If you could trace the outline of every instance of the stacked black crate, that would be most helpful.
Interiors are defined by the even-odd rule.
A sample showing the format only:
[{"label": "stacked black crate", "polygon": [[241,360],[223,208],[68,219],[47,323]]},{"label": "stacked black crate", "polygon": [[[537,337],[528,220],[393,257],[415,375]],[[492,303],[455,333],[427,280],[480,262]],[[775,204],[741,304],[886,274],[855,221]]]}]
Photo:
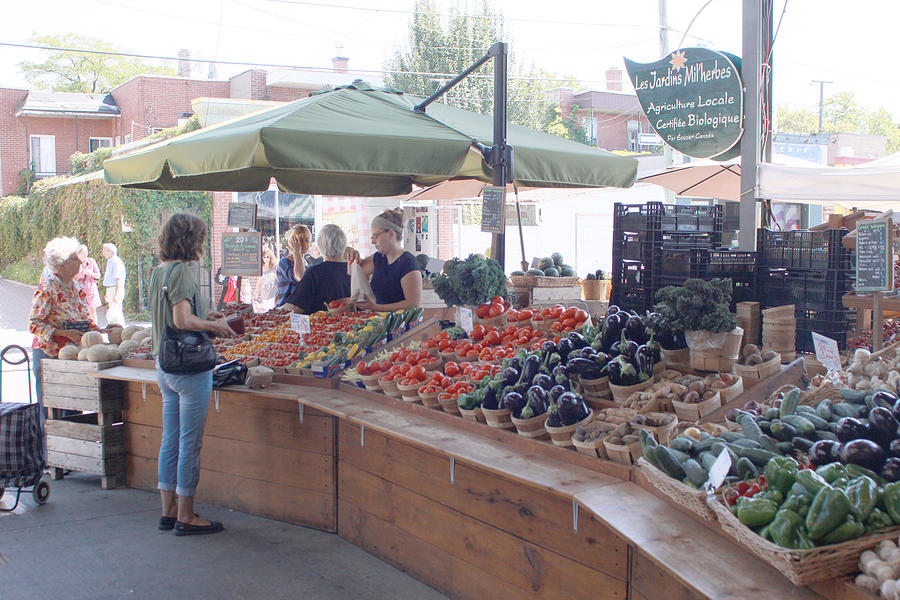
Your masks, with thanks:
[{"label": "stacked black crate", "polygon": [[843,238],[849,231],[845,229],[814,231],[803,230],[787,231],[774,231],[759,229],[757,239],[761,300],[765,308],[794,303],[797,322],[797,352],[814,352],[811,333],[815,331],[827,337],[835,339],[842,350],[846,349],[847,336],[854,326],[855,311],[843,308],[842,297],[852,289],[853,277],[852,253],[842,245]]},{"label": "stacked black crate", "polygon": [[615,204],[613,236],[613,265],[611,302],[625,309],[643,311],[652,308],[656,291],[667,285],[678,285],[692,275],[692,251],[719,248],[722,238],[722,206],[665,205],[656,201],[642,205]]}]

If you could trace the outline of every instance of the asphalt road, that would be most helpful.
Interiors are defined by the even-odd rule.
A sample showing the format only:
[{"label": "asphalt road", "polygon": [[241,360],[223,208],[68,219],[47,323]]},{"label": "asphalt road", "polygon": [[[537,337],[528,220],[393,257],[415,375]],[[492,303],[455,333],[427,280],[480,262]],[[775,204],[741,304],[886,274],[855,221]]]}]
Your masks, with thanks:
[{"label": "asphalt road", "polygon": [[[0,278],[0,350],[10,345],[18,345],[30,352],[32,338],[27,329],[34,287]],[[27,402],[30,378],[25,365],[11,365],[6,362],[0,362],[0,402]],[[19,352],[12,350],[5,355],[7,360],[18,361],[23,357]]]}]

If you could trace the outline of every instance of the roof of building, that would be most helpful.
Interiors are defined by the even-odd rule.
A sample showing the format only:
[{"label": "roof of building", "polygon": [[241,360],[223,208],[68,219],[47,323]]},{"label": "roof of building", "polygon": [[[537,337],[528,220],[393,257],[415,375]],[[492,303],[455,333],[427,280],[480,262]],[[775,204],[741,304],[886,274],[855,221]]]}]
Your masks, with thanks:
[{"label": "roof of building", "polygon": [[808,144],[825,145],[829,143],[830,133],[802,133],[780,132],[776,132],[773,141],[777,143]]},{"label": "roof of building", "polygon": [[103,115],[115,116],[121,112],[110,94],[94,94],[59,92],[29,91],[27,96],[18,110],[16,114],[70,114]]},{"label": "roof of building", "polygon": [[615,90],[588,90],[574,95],[574,102],[578,104],[582,109],[591,109],[605,111],[640,113],[641,107],[635,94],[623,91]]}]

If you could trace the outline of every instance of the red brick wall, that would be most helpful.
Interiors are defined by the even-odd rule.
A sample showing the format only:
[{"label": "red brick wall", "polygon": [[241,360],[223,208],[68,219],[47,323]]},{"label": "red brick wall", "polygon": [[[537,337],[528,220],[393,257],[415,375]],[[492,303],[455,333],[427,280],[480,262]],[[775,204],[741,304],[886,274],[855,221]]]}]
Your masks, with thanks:
[{"label": "red brick wall", "polygon": [[18,171],[27,166],[28,162],[27,144],[23,119],[18,119],[14,116],[17,108],[24,100],[27,94],[27,90],[0,88],[0,196],[6,196],[14,194],[18,187]]},{"label": "red brick wall", "polygon": [[[212,229],[210,237],[212,260],[211,272],[214,277],[222,262],[221,242],[222,238],[222,233],[227,230],[227,217],[228,205],[231,201],[232,197],[232,193],[228,192],[212,192],[212,202],[211,223]],[[214,301],[217,301],[221,293],[221,287],[214,282],[213,289]]]},{"label": "red brick wall", "polygon": [[307,97],[309,94],[310,90],[286,87],[271,86],[267,88],[267,95],[265,100],[287,102]]},{"label": "red brick wall", "polygon": [[450,199],[437,201],[437,236],[438,250],[436,258],[440,260],[448,260],[454,257],[454,232],[453,223],[454,205],[454,201]]},{"label": "red brick wall", "polygon": [[76,124],[76,119],[29,117],[18,117],[23,122],[27,120],[27,135],[55,135],[56,173],[63,174],[70,172],[69,157],[77,151],[89,153],[89,137],[114,137],[116,129],[116,119],[78,119]]}]

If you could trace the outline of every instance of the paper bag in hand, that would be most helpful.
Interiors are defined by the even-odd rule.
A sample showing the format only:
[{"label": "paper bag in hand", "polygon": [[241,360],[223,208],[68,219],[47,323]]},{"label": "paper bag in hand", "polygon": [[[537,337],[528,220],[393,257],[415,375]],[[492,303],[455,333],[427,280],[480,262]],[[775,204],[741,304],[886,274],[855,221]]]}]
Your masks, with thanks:
[{"label": "paper bag in hand", "polygon": [[348,264],[348,268],[350,272],[351,282],[350,281],[351,293],[350,297],[352,302],[362,302],[367,301],[375,302],[375,297],[370,285],[367,277],[360,266],[359,262],[354,261]]}]

